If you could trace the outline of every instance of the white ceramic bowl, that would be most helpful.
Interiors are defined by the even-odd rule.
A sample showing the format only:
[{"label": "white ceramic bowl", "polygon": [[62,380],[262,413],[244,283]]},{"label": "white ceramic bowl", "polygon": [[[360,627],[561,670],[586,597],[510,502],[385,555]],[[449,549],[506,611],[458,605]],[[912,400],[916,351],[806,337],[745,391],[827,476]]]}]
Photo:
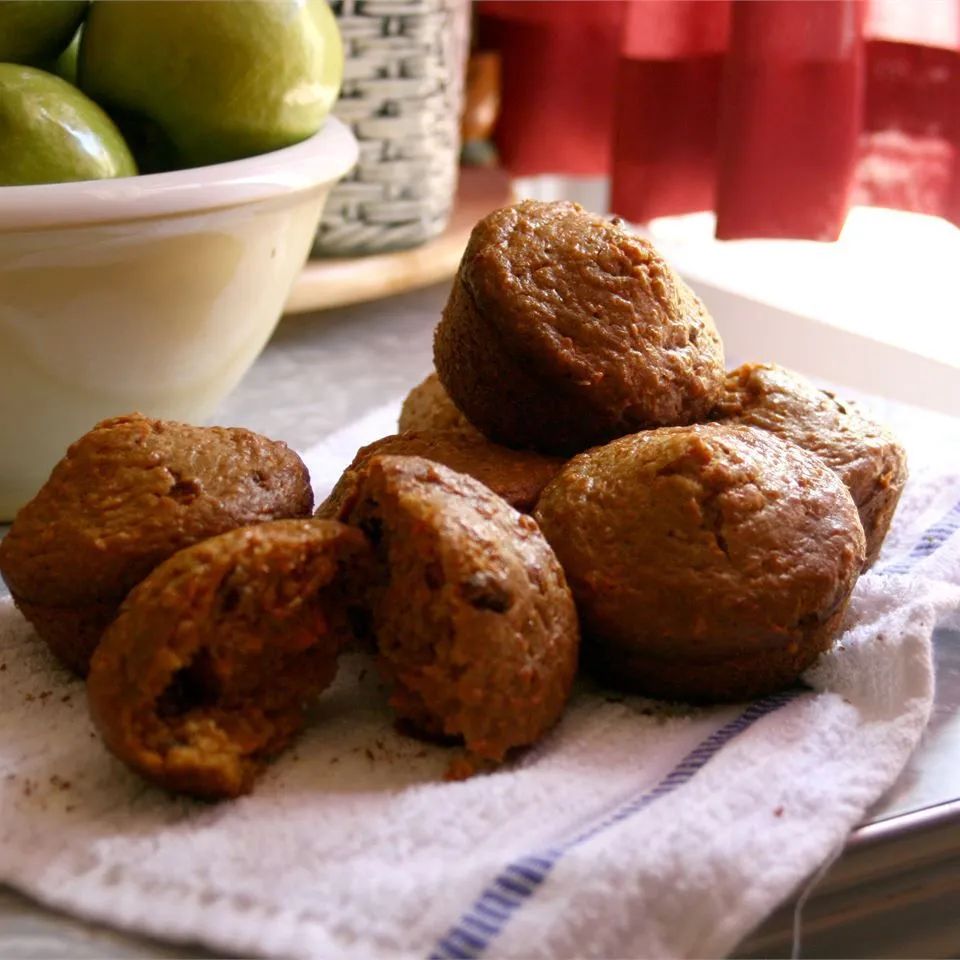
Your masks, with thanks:
[{"label": "white ceramic bowl", "polygon": [[317,135],[295,146],[238,161],[187,170],[124,179],[0,188],[0,521],[11,519],[16,509],[34,495],[70,442],[105,417],[138,410],[152,416],[198,422],[206,418],[252,364],[276,325],[292,283],[305,260],[329,190],[357,161],[357,145],[348,128],[331,116]]}]

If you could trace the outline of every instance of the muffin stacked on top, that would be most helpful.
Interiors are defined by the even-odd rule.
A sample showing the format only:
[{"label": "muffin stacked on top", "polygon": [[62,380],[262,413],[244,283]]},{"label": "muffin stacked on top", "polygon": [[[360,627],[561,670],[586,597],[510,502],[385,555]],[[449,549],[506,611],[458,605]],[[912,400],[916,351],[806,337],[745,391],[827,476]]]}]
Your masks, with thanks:
[{"label": "muffin stacked on top", "polygon": [[436,373],[412,390],[402,408],[399,433],[362,448],[314,517],[306,468],[291,450],[246,431],[188,427],[134,415],[104,422],[74,444],[0,546],[0,569],[21,609],[57,656],[87,678],[91,714],[109,749],[139,773],[171,789],[206,797],[234,796],[248,790],[264,763],[288,744],[305,722],[305,708],[333,679],[340,649],[356,639],[374,648],[398,718],[420,735],[463,743],[449,775],[462,777],[541,739],[560,719],[576,674],[583,628],[583,663],[610,684],[654,696],[705,701],[745,699],[788,686],[833,642],[858,574],[879,552],[907,474],[903,452],[886,430],[799,377],[774,365],[748,365],[726,374],[721,340],[703,304],[645,240],[572,204],[526,202],[491,213],[474,230],[435,336]]},{"label": "muffin stacked on top", "polygon": [[903,451],[885,429],[796,375],[772,365],[747,365],[726,375],[721,341],[706,308],[646,241],[571,204],[526,201],[487,216],[473,232],[435,336],[436,377],[418,386],[405,405],[402,418],[422,429],[433,423],[478,430],[499,444],[573,457],[544,488],[533,514],[561,562],[575,597],[584,633],[584,660],[615,684],[656,696],[699,700],[742,699],[789,685],[832,642],[859,571],[877,557],[907,475]]},{"label": "muffin stacked on top", "polygon": [[492,213],[474,228],[435,338],[435,361],[439,378],[456,407],[490,439],[506,445],[568,455],[640,429],[693,423],[706,417],[722,393],[724,377],[723,348],[713,322],[701,302],[648,243],[628,232],[618,223],[590,215],[576,204],[527,201]]}]

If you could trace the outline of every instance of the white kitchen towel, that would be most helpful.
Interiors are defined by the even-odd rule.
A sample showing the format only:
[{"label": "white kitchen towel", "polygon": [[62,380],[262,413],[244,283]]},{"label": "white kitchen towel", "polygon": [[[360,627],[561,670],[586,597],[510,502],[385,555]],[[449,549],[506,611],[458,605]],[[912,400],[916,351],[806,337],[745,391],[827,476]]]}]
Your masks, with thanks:
[{"label": "white kitchen towel", "polygon": [[[542,743],[500,771],[453,784],[440,780],[449,751],[405,738],[394,730],[376,672],[359,653],[345,658],[337,684],[320,699],[306,735],[268,770],[249,797],[214,805],[173,798],[141,781],[104,751],[86,716],[83,686],[59,670],[8,601],[0,605],[0,878],[38,899],[79,915],[164,938],[198,941],[230,954],[336,958],[476,957],[704,957],[725,955],[832,852],[895,778],[922,734],[932,703],[931,635],[938,623],[957,623],[960,594],[960,470],[950,461],[960,437],[956,422],[886,409],[910,444],[913,474],[883,556],[856,588],[842,640],[807,676],[808,686],[742,706],[697,709],[616,695],[581,681],[562,723]],[[373,413],[309,453],[321,496],[359,444],[393,429],[396,403]]]}]

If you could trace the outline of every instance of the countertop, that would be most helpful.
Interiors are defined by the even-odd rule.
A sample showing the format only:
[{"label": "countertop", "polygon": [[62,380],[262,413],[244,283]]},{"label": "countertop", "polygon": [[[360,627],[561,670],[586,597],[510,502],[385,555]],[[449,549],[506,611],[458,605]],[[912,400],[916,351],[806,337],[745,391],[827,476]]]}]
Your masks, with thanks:
[{"label": "countertop", "polygon": [[[960,873],[954,867],[960,846],[960,633],[941,629],[936,635],[937,695],[934,717],[921,745],[895,785],[870,813],[835,864],[811,885],[802,911],[800,956],[956,956],[960,950],[960,924],[955,907],[960,889]],[[259,360],[213,419],[224,425],[242,425],[304,450],[335,429],[409,389],[431,369],[431,333],[445,299],[447,283],[386,300],[284,319]],[[77,957],[176,957],[209,955],[198,947],[174,947],[116,933],[56,914],[0,885],[0,955],[28,958]],[[740,946],[742,956],[790,956],[794,927],[795,902],[786,905]]]}]

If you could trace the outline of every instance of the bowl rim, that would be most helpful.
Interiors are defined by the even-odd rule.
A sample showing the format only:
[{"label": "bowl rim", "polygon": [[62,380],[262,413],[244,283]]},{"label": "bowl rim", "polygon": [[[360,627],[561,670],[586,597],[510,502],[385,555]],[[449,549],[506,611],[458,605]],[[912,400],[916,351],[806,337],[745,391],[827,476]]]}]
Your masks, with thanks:
[{"label": "bowl rim", "polygon": [[357,163],[359,148],[350,127],[331,115],[316,134],[292,146],[234,161],[162,173],[119,178],[17,186],[0,186],[0,232],[55,227],[70,227],[181,215],[257,202],[316,189],[340,179]]}]

